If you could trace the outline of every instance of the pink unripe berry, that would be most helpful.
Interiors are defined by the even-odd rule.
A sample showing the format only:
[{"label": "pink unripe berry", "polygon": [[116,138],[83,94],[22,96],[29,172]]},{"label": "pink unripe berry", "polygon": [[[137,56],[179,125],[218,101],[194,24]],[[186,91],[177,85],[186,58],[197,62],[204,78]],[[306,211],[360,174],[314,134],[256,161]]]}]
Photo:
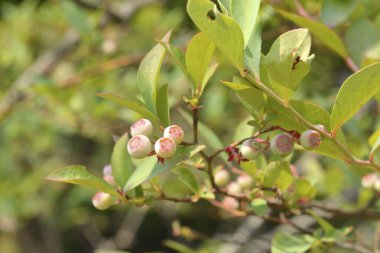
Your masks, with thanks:
[{"label": "pink unripe berry", "polygon": [[361,182],[363,188],[370,188],[374,187],[375,183],[376,182],[378,178],[376,173],[366,174],[362,179]]},{"label": "pink unripe berry", "polygon": [[317,148],[320,145],[321,141],[321,137],[319,133],[317,131],[313,130],[305,130],[301,135],[300,139],[300,143],[304,148],[309,150]]},{"label": "pink unripe berry", "polygon": [[103,178],[107,183],[113,186],[116,186],[116,182],[113,176],[111,175],[105,175]]},{"label": "pink unripe berry", "polygon": [[172,158],[176,151],[176,144],[174,140],[170,138],[164,137],[157,140],[154,146],[155,151],[158,156],[162,158]]},{"label": "pink unripe berry", "polygon": [[131,138],[128,143],[127,146],[128,153],[134,158],[136,159],[140,159],[145,157],[150,153],[152,149],[152,145],[148,137],[147,137],[143,135],[136,135]]},{"label": "pink unripe berry", "polygon": [[218,186],[224,186],[230,181],[230,177],[229,172],[223,169],[216,172],[214,178],[215,184]]},{"label": "pink unripe berry", "polygon": [[180,144],[183,141],[184,137],[184,132],[182,128],[180,126],[176,125],[172,125],[165,128],[164,133],[164,137],[170,138],[174,140],[176,144]]},{"label": "pink unripe berry", "polygon": [[95,208],[99,210],[104,210],[109,208],[114,202],[111,195],[107,193],[102,192],[98,192],[93,196],[92,201],[92,202]]},{"label": "pink unripe berry", "polygon": [[132,124],[130,128],[130,132],[132,136],[140,135],[144,135],[148,137],[149,137],[152,135],[153,131],[153,127],[152,122],[146,119],[140,119]]},{"label": "pink unripe berry", "polygon": [[223,199],[222,204],[225,208],[232,209],[237,209],[239,206],[239,202],[234,198],[228,196]]},{"label": "pink unripe berry", "polygon": [[105,165],[103,169],[103,173],[104,177],[106,175],[112,175],[112,167],[109,163],[108,165]]},{"label": "pink unripe berry", "polygon": [[283,133],[281,134],[279,134],[273,137],[270,144],[270,148],[273,153],[278,155],[285,156],[289,154],[293,151],[293,143],[292,136],[288,135],[290,134]]},{"label": "pink unripe berry", "polygon": [[228,184],[227,188],[227,192],[230,194],[241,194],[242,190],[241,186],[236,182],[232,182]]},{"label": "pink unripe berry", "polygon": [[241,147],[240,150],[244,158],[248,159],[249,160],[253,160],[257,158],[260,154],[263,149],[263,145],[254,139],[248,139],[243,142]]},{"label": "pink unripe berry", "polygon": [[241,175],[237,178],[237,182],[241,188],[241,189],[245,190],[250,188],[252,186],[253,182],[253,180],[251,176],[247,175]]}]

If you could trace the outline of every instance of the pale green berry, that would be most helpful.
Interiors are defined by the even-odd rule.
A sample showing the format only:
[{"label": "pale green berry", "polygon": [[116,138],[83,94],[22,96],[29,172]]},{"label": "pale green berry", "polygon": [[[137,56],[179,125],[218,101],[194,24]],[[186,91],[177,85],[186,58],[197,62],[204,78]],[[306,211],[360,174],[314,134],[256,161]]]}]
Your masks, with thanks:
[{"label": "pale green berry", "polygon": [[217,171],[214,176],[214,180],[216,185],[221,187],[226,185],[230,180],[230,175],[227,170],[222,169],[218,171]]},{"label": "pale green berry", "polygon": [[361,183],[363,188],[370,188],[374,187],[375,183],[378,179],[377,174],[375,173],[372,173],[368,174],[363,177],[362,176]]},{"label": "pale green berry", "polygon": [[130,132],[132,136],[140,135],[144,135],[148,137],[149,137],[152,135],[153,131],[153,127],[152,122],[146,119],[140,119],[132,124],[130,128]]},{"label": "pale green berry", "polygon": [[143,135],[136,135],[131,138],[128,143],[127,146],[128,153],[134,158],[136,159],[140,159],[145,157],[150,153],[152,149],[152,145],[148,137],[147,137]]},{"label": "pale green berry", "polygon": [[114,202],[111,195],[107,193],[102,192],[98,192],[93,196],[92,201],[92,202],[95,208],[99,210],[105,210],[109,208]]},{"label": "pale green berry", "polygon": [[320,145],[321,141],[321,137],[319,133],[317,131],[313,130],[305,130],[301,135],[300,139],[300,143],[304,148],[309,150],[317,148]]},{"label": "pale green berry", "polygon": [[174,140],[170,138],[164,137],[157,140],[154,146],[155,151],[158,156],[162,158],[172,158],[176,151],[176,144]]},{"label": "pale green berry", "polygon": [[242,144],[240,150],[244,158],[248,159],[249,160],[253,160],[257,158],[259,156],[263,149],[263,147],[262,143],[259,142],[254,139],[247,139],[249,140],[245,140]]},{"label": "pale green berry", "polygon": [[241,194],[242,190],[241,186],[236,182],[232,182],[228,184],[227,188],[227,192],[230,194]]},{"label": "pale green berry", "polygon": [[241,189],[245,190],[250,188],[252,186],[253,182],[253,180],[251,176],[247,175],[241,175],[237,178],[237,182],[241,188]]},{"label": "pale green berry", "polygon": [[181,143],[183,141],[184,137],[184,132],[182,128],[180,126],[176,125],[172,125],[165,128],[164,133],[164,137],[170,138],[174,140],[174,141],[177,145]]},{"label": "pale green berry", "polygon": [[279,134],[273,137],[270,144],[270,148],[273,153],[278,155],[285,156],[289,154],[293,151],[293,140],[291,135],[284,133],[281,134]]}]

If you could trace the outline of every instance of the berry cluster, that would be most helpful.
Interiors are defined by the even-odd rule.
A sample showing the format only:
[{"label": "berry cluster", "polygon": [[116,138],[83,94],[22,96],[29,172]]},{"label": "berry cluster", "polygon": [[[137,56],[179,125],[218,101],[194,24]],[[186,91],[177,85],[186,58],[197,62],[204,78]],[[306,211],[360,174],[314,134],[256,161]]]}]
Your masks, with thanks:
[{"label": "berry cluster", "polygon": [[[149,155],[149,154],[153,154],[152,149],[152,144],[149,138],[153,133],[153,125],[149,120],[145,119],[140,119],[131,125],[130,132],[132,137],[129,141],[127,147],[128,152],[131,156],[136,159],[141,159]],[[154,149],[155,153],[160,161],[162,162],[166,159],[173,157],[176,151],[176,145],[180,144],[183,140],[184,136],[184,132],[180,126],[172,125],[167,127],[164,131],[164,136],[156,141],[154,145]]]}]

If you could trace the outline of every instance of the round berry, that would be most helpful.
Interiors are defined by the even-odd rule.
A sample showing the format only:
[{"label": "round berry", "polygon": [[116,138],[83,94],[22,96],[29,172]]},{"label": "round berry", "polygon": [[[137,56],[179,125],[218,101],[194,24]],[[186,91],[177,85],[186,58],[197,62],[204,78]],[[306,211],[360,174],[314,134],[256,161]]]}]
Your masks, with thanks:
[{"label": "round berry", "polygon": [[132,124],[130,128],[130,132],[132,136],[140,135],[144,135],[148,137],[149,137],[152,135],[153,131],[153,127],[152,122],[146,119],[140,119]]},{"label": "round berry", "polygon": [[292,136],[288,135],[290,134],[283,133],[281,134],[279,134],[273,137],[270,144],[270,148],[273,153],[278,155],[285,156],[289,154],[293,151],[293,143]]},{"label": "round berry", "polygon": [[227,188],[227,192],[230,194],[241,194],[242,190],[241,186],[236,182],[232,182],[228,184]]},{"label": "round berry", "polygon": [[253,160],[257,158],[259,156],[263,149],[263,147],[262,143],[259,142],[254,139],[248,139],[243,142],[241,147],[240,150],[244,158],[248,159],[249,160]]},{"label": "round berry", "polygon": [[239,203],[235,198],[227,196],[226,198],[225,196],[222,202],[222,204],[225,208],[232,209],[237,209],[239,207]]},{"label": "round berry", "polygon": [[104,177],[106,175],[112,175],[112,167],[109,163],[108,165],[105,165],[103,169],[103,173]]},{"label": "round berry", "polygon": [[148,137],[147,137],[143,135],[137,135],[132,137],[129,141],[127,146],[128,152],[133,158],[140,159],[145,157],[150,153],[152,149],[152,145]]},{"label": "round berry", "polygon": [[155,151],[158,156],[162,158],[170,158],[175,154],[176,150],[176,144],[174,140],[170,138],[166,137],[164,137],[157,140],[154,146]]},{"label": "round berry", "polygon": [[176,125],[172,125],[165,128],[164,133],[164,137],[170,138],[174,140],[176,144],[180,144],[183,141],[184,137],[184,132],[182,128],[180,126]]},{"label": "round berry", "polygon": [[247,175],[241,175],[237,178],[237,182],[238,184],[243,190],[248,189],[252,186],[253,182],[253,180],[251,176]]},{"label": "round berry", "polygon": [[116,182],[113,176],[111,175],[105,175],[103,178],[107,183],[113,186],[116,186]]},{"label": "round berry", "polygon": [[99,210],[105,210],[109,208],[114,202],[111,195],[107,193],[102,192],[98,192],[93,196],[92,201],[92,202],[95,208]]},{"label": "round berry", "polygon": [[305,130],[301,135],[300,139],[300,143],[304,148],[309,150],[317,148],[320,145],[321,141],[321,137],[319,133],[317,131],[313,130]]},{"label": "round berry", "polygon": [[363,177],[362,176],[361,183],[363,188],[370,188],[374,187],[375,183],[376,182],[378,178],[376,173],[370,173],[372,174],[368,174]]},{"label": "round berry", "polygon": [[380,178],[377,178],[374,184],[374,189],[379,192],[380,190]]},{"label": "round berry", "polygon": [[230,177],[229,172],[223,169],[216,172],[214,178],[215,184],[218,186],[224,186],[230,181]]}]

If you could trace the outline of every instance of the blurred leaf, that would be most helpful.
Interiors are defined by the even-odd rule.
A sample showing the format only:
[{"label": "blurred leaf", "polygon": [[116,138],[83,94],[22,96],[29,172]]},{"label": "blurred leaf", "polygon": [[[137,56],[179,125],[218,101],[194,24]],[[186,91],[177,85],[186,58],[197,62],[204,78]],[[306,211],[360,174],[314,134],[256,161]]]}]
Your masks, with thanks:
[{"label": "blurred leaf", "polygon": [[157,114],[159,117],[164,127],[166,127],[170,125],[170,111],[168,97],[168,84],[166,84],[161,87],[161,88],[158,89],[157,96],[157,104],[156,106],[157,110]]},{"label": "blurred leaf", "polygon": [[313,187],[307,179],[301,178],[296,178],[294,181],[295,191],[296,189],[295,195],[297,199],[304,197],[311,199],[315,196],[316,192],[315,188]]},{"label": "blurred leaf", "polygon": [[194,82],[194,90],[198,89],[202,89],[203,83],[204,83],[205,75],[208,69],[215,47],[213,43],[208,39],[204,33],[200,32],[195,35],[190,41],[187,48],[186,53],[186,66],[187,70],[192,78]]},{"label": "blurred leaf", "polygon": [[219,12],[213,2],[206,0],[188,0],[187,9],[189,15],[198,28],[204,33],[236,68],[241,72],[244,70],[244,38],[241,30],[238,24],[231,18]]},{"label": "blurred leaf", "polygon": [[359,1],[357,0],[323,0],[321,10],[321,18],[324,24],[325,23],[328,27],[333,27],[341,23],[347,19],[354,10],[357,5]]},{"label": "blurred leaf", "polygon": [[290,99],[300,83],[310,70],[311,61],[313,60],[314,55],[309,56],[311,44],[311,39],[307,29],[297,29],[285,33],[279,36],[273,44],[268,54],[264,58],[263,63],[265,66],[269,77],[270,85],[275,92],[284,99],[287,104]]},{"label": "blurred leaf", "polygon": [[257,79],[260,75],[260,71],[261,49],[262,42],[261,35],[261,26],[257,20],[256,24],[252,33],[249,41],[248,44],[245,49],[245,63],[249,72],[253,74]]},{"label": "blurred leaf", "polygon": [[196,253],[199,251],[195,251],[190,248],[187,246],[178,242],[171,240],[165,240],[164,243],[165,246],[180,253]]},{"label": "blurred leaf", "polygon": [[[154,113],[156,110],[155,106],[156,102],[157,90],[158,84],[157,84],[162,62],[165,54],[165,48],[161,44],[157,44],[143,59],[140,64],[138,69],[137,76],[137,81],[139,90],[142,94],[144,99],[145,104],[150,111]],[[171,32],[168,32],[161,41],[169,41],[170,35],[171,37]]]},{"label": "blurred leaf", "polygon": [[144,161],[140,164],[138,166],[129,179],[124,188],[125,192],[130,190],[156,176],[180,165],[184,161],[192,157],[190,156],[195,154],[191,152],[195,149],[199,151],[198,146],[178,146],[176,153],[174,157],[170,159],[165,159],[164,164],[158,163],[156,156],[152,156],[144,159]]},{"label": "blurred leaf", "polygon": [[374,160],[376,155],[378,156],[379,155],[380,147],[380,137],[378,137],[376,141],[372,147],[371,150],[370,155],[370,159],[373,160]]},{"label": "blurred leaf", "polygon": [[315,239],[310,236],[304,235],[306,236],[302,236],[292,235],[281,233],[277,233],[272,240],[271,252],[274,253],[303,253],[310,249],[315,240]]},{"label": "blurred leaf", "polygon": [[334,230],[335,229],[333,225],[332,225],[326,220],[321,217],[314,212],[310,210],[308,211],[318,223],[324,231],[324,232],[328,233]]},{"label": "blurred leaf", "polygon": [[253,199],[250,204],[250,208],[256,215],[260,216],[264,216],[266,213],[268,209],[268,205],[265,199],[257,198],[255,199]]},{"label": "blurred leaf", "polygon": [[212,77],[219,65],[218,63],[214,63],[210,65],[207,70],[205,74],[205,76],[202,82],[202,86],[201,89],[200,94],[203,94],[203,92],[206,86],[209,82],[209,79]]},{"label": "blurred leaf", "polygon": [[124,200],[122,196],[114,190],[114,188],[102,179],[89,173],[84,166],[76,165],[72,165],[74,166],[69,166],[62,169],[56,170],[46,177],[47,180],[67,183],[80,185],[89,187],[95,189],[99,191],[108,193],[122,200]]},{"label": "blurred leaf", "polygon": [[93,30],[87,20],[86,13],[84,13],[82,9],[77,6],[74,2],[68,1],[62,1],[61,4],[63,12],[67,18],[68,22],[79,32],[82,34],[89,34],[87,33],[93,32]]},{"label": "blurred leaf", "polygon": [[135,101],[124,99],[120,97],[115,94],[106,92],[108,93],[97,93],[97,96],[103,97],[116,103],[123,106],[128,108],[140,114],[144,117],[150,120],[155,124],[157,125],[158,124],[158,120],[156,116],[150,111],[146,108],[144,104],[142,104],[139,100]]},{"label": "blurred leaf", "polygon": [[290,170],[289,163],[284,161],[279,161],[277,162],[273,162],[268,165],[264,172],[264,179],[263,186],[266,187],[277,187],[279,190],[284,191],[290,186],[293,180],[293,178],[292,174]]},{"label": "blurred leaf", "polygon": [[344,59],[347,57],[347,52],[345,47],[343,43],[337,34],[333,31],[323,24],[317,22],[300,16],[283,11],[277,11],[284,17],[288,19],[301,27],[308,28],[312,34],[318,38],[324,45],[338,54]]},{"label": "blurred leaf", "polygon": [[352,25],[348,27],[345,40],[349,54],[354,61],[358,66],[362,65],[365,58],[375,58],[380,59],[380,49],[376,55],[376,51],[373,50],[376,49],[376,45],[380,45],[380,32],[373,22],[367,19],[362,19],[355,21]]},{"label": "blurred leaf", "polygon": [[112,173],[115,179],[119,186],[123,187],[131,175],[133,171],[133,166],[130,155],[127,151],[127,144],[129,140],[128,133],[126,133],[120,138],[119,138],[114,147],[113,152],[111,157]]},{"label": "blurred leaf", "polygon": [[380,63],[377,63],[366,67],[352,75],[343,83],[339,91],[332,111],[331,120],[331,127],[333,134],[336,134],[337,130],[347,121],[354,115],[375,95],[380,92]]},{"label": "blurred leaf", "polygon": [[199,183],[191,170],[187,168],[183,167],[179,167],[173,171],[178,177],[191,191],[195,193],[199,193],[200,190]]}]

